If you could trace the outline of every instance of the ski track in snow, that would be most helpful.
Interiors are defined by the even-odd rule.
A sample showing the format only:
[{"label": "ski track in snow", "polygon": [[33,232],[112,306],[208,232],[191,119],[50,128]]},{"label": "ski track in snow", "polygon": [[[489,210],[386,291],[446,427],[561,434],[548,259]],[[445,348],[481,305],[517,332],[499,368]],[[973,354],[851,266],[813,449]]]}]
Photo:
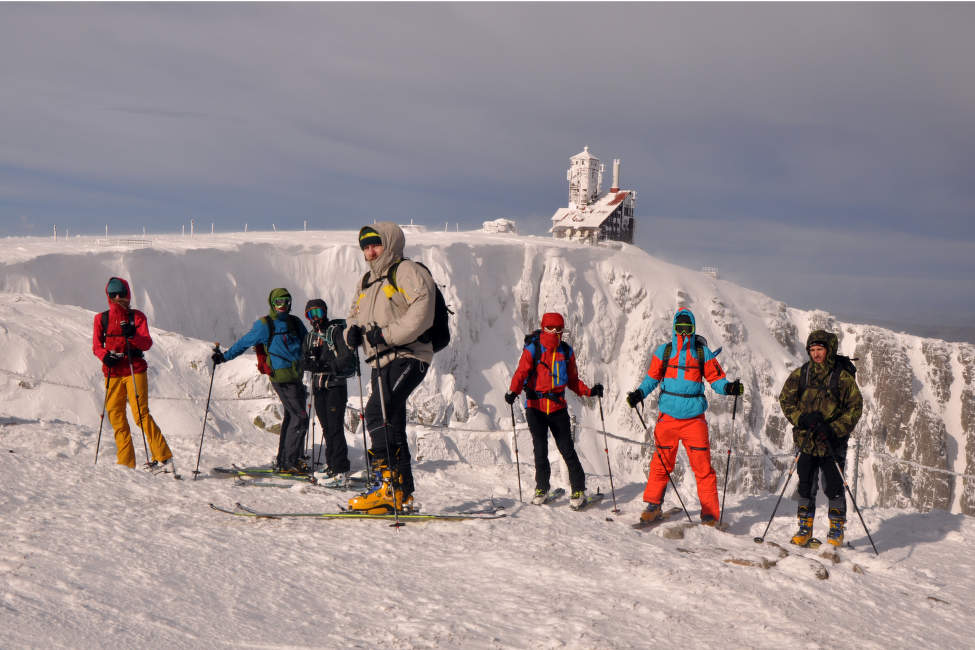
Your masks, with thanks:
[{"label": "ski track in snow", "polygon": [[[975,563],[967,541],[975,531],[970,516],[867,507],[863,515],[882,554],[876,558],[851,505],[848,536],[857,549],[841,551],[837,565],[820,550],[791,548],[787,542],[795,527],[795,503],[785,498],[766,538],[786,548],[752,542],[765,528],[777,496],[727,496],[728,533],[687,523],[683,515],[647,532],[630,529],[642,509],[640,461],[629,455],[633,448],[610,441],[619,516],[610,497],[580,513],[569,511],[567,497],[542,508],[519,503],[516,470],[507,450],[512,431],[481,431],[490,421],[483,410],[449,429],[410,427],[430,457],[416,462],[417,499],[428,512],[459,511],[497,503],[509,516],[491,521],[410,523],[396,530],[386,521],[267,520],[225,515],[207,506],[241,503],[266,511],[334,511],[351,493],[323,493],[301,485],[272,491],[240,486],[205,474],[215,465],[267,463],[278,440],[250,423],[271,401],[256,383],[252,357],[220,366],[203,451],[201,478],[192,482],[209,374],[206,343],[153,328],[156,345],[150,353],[150,407],[176,455],[183,482],[117,467],[109,424],[102,433],[98,465],[93,464],[104,383],[89,352],[92,312],[29,295],[27,284],[0,295],[0,339],[6,350],[0,381],[0,646],[7,648],[239,647],[472,648],[635,648],[660,644],[694,647],[970,647],[971,601],[975,588]],[[602,437],[593,436],[591,412],[578,445],[591,489],[610,492]],[[484,394],[500,396],[495,384],[511,370],[499,366],[493,337],[480,357],[449,356],[454,367],[479,363]],[[520,428],[521,478],[526,498],[533,487],[530,437]],[[679,487],[696,523],[699,514],[692,476]],[[567,486],[564,466],[552,444],[553,486]],[[348,435],[353,467],[361,467],[362,435]],[[509,250],[494,263],[522,273]],[[622,360],[626,376],[637,372],[641,358]],[[821,503],[815,534],[825,538],[825,512]],[[560,259],[549,251],[533,263],[557,265]],[[490,300],[511,310],[515,300],[498,294]],[[253,277],[237,277],[242,284],[268,281],[258,270]],[[141,437],[135,438],[137,460],[143,461]],[[536,293],[546,289],[519,285],[519,292]],[[20,247],[19,260],[38,254]],[[352,381],[350,403],[359,406]]]}]

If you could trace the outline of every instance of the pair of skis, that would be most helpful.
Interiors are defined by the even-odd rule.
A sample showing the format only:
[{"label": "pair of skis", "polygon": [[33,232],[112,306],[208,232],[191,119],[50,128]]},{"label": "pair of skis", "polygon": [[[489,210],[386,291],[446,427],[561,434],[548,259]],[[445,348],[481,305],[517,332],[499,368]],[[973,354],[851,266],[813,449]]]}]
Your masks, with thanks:
[{"label": "pair of skis", "polygon": [[217,511],[232,515],[263,519],[281,519],[296,518],[319,519],[382,519],[391,520],[396,518],[407,521],[444,521],[487,520],[503,518],[507,514],[491,510],[451,513],[428,513],[412,512],[395,514],[391,512],[374,514],[363,512],[347,510],[335,512],[266,512],[253,509],[238,503],[232,508],[227,508],[210,503],[210,507]]}]

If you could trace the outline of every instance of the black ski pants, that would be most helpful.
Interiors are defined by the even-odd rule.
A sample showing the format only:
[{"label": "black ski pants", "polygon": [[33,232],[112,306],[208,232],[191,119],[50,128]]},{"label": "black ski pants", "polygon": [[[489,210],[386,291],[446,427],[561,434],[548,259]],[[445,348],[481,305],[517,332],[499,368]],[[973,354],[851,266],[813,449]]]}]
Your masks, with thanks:
[{"label": "black ski pants", "polygon": [[348,455],[348,448],[344,430],[344,418],[348,396],[346,379],[329,380],[323,375],[312,374],[314,408],[322,429],[326,469],[334,473],[342,473],[350,471],[350,463]]},{"label": "black ski pants", "polygon": [[[824,485],[824,492],[829,502],[829,509],[837,509],[845,519],[846,515],[846,501],[843,484],[843,478],[830,455],[824,456],[814,456],[803,452],[799,458],[797,465],[797,475],[799,483],[798,491],[799,495],[798,504],[799,509],[808,508],[811,512],[815,512],[817,488],[821,474]],[[841,469],[845,469],[847,445],[843,444],[834,447],[833,451]]]},{"label": "black ski pants", "polygon": [[304,446],[305,438],[309,423],[309,418],[306,408],[307,393],[303,383],[299,382],[276,383],[272,382],[272,386],[282,403],[284,414],[281,426],[277,459],[278,468],[292,468],[296,466]]},{"label": "black ski pants", "polygon": [[[371,375],[371,394],[365,406],[366,426],[370,436],[370,456],[375,459],[381,459],[391,468],[398,472],[404,499],[415,491],[411,465],[411,458],[406,431],[407,401],[410,395],[422,381],[428,369],[428,364],[414,358],[402,357],[393,360],[378,370],[373,368]],[[384,425],[383,401],[386,409]]]},{"label": "black ski pants", "polygon": [[575,449],[571,434],[571,425],[568,410],[563,408],[548,415],[537,409],[528,407],[526,411],[526,418],[532,438],[535,467],[535,475],[536,489],[546,490],[550,488],[551,467],[548,458],[548,431],[550,430],[560,453],[568,468],[570,485],[573,492],[585,489],[585,474]]}]

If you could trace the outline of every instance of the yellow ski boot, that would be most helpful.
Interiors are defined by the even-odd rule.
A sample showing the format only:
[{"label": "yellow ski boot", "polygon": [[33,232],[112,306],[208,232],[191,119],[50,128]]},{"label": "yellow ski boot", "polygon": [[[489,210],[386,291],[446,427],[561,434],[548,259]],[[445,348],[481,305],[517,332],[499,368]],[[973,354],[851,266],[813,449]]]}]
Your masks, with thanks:
[{"label": "yellow ski boot", "polygon": [[378,485],[374,486],[371,490],[350,499],[348,505],[349,509],[370,514],[384,514],[391,513],[395,510],[402,512],[410,512],[413,508],[413,499],[411,495],[404,499],[402,488],[394,487],[398,482],[398,475],[384,467],[381,471],[381,479]]},{"label": "yellow ski boot", "polygon": [[791,538],[791,543],[803,547],[807,546],[812,538],[814,517],[813,516],[814,512],[805,507],[800,507],[798,513],[798,519],[799,527],[797,533]]}]

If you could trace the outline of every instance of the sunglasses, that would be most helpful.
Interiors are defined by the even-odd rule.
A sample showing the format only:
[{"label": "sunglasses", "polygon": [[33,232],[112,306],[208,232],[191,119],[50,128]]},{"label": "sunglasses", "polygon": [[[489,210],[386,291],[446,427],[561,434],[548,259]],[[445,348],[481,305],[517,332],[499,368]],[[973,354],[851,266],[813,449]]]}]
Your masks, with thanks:
[{"label": "sunglasses", "polygon": [[312,308],[306,312],[306,317],[310,320],[319,320],[324,318],[325,314],[324,310],[320,308]]},{"label": "sunglasses", "polygon": [[128,295],[120,292],[109,292],[108,295],[110,299],[127,298],[128,298]]},{"label": "sunglasses", "polygon": [[547,332],[554,333],[562,333],[563,331],[563,327],[559,326],[546,326],[542,329]]},{"label": "sunglasses", "polygon": [[289,305],[291,302],[291,298],[278,298],[273,300],[273,304],[276,306]]}]

